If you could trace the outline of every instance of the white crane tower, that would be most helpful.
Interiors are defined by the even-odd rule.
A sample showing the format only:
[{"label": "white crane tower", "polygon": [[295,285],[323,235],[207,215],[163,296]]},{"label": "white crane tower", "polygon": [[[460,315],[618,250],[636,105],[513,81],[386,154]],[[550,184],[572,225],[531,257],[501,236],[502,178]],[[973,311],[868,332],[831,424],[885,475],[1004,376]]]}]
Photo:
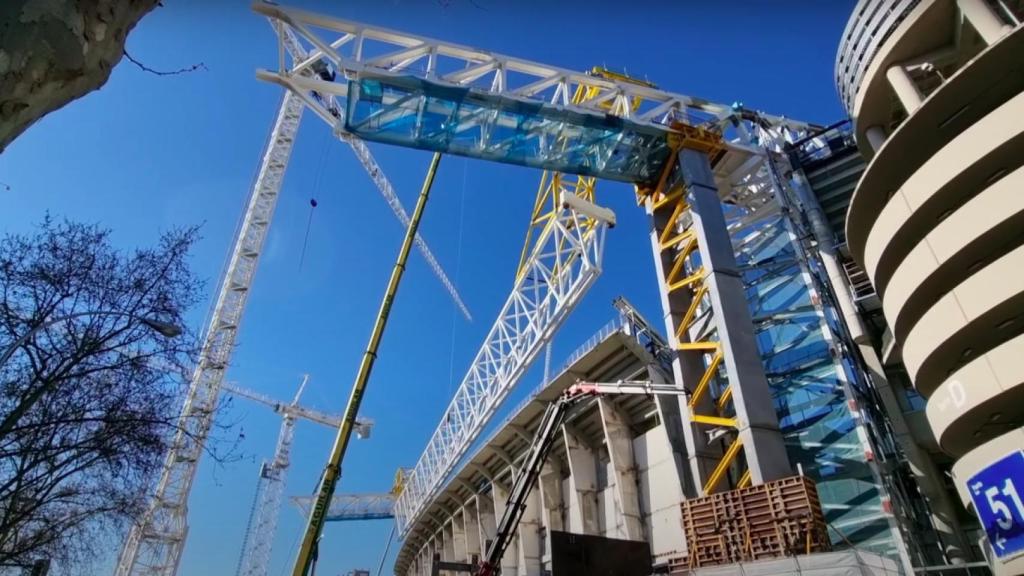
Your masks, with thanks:
[{"label": "white crane tower", "polygon": [[[262,158],[261,164],[235,239],[204,338],[199,361],[193,373],[179,420],[179,431],[173,439],[147,511],[127,534],[114,572],[115,576],[173,576],[177,573],[188,532],[188,499],[197,468],[215,413],[216,403],[231,356],[262,250],[273,216],[305,104],[299,97],[286,92]],[[408,224],[408,216],[392,186],[366,146],[355,136],[338,133],[337,137],[348,144],[398,220]],[[414,242],[427,263],[465,317],[470,318],[470,314],[457,291],[421,237],[417,235]],[[306,70],[301,74],[312,75],[312,71]]]},{"label": "white crane tower", "polygon": [[[320,412],[300,406],[298,402],[308,381],[308,374],[303,379],[291,403],[286,404],[268,396],[227,383],[221,387],[225,392],[266,405],[282,416],[282,422],[273,458],[262,462],[256,491],[235,576],[263,576],[267,574],[287,471],[290,465],[290,454],[296,419],[300,418],[336,429],[340,423],[340,416]],[[372,419],[358,418],[356,432],[359,438],[368,438],[373,425]]]}]

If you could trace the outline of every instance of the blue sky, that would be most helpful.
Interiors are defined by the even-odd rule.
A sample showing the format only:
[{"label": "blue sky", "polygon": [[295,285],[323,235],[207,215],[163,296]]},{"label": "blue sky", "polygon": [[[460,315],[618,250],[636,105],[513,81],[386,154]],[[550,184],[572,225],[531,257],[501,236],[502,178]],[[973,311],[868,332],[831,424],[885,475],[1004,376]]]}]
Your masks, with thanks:
[{"label": "blue sky", "polygon": [[[255,80],[254,69],[276,65],[276,44],[268,24],[250,12],[248,2],[176,0],[150,14],[129,37],[128,51],[154,69],[175,69],[203,61],[209,71],[157,78],[122,61],[104,88],[42,119],[0,156],[0,212],[0,231],[25,231],[46,212],[113,228],[115,243],[126,248],[152,243],[168,226],[204,224],[191,262],[212,295],[281,95],[279,88]],[[843,117],[832,79],[833,58],[853,1],[803,2],[544,2],[363,0],[341,3],[295,0],[295,4],[348,18],[580,70],[599,64],[652,80],[665,89],[825,124]],[[342,411],[403,232],[346,145],[331,140],[326,125],[306,114],[241,330],[229,380],[283,399],[291,397],[304,372],[312,375],[303,403],[320,410]],[[421,231],[477,318],[471,324],[457,315],[447,294],[415,251],[398,296],[361,412],[378,421],[372,440],[351,443],[339,491],[386,491],[397,467],[413,465],[509,291],[539,173],[530,169],[444,157]],[[281,421],[267,409],[237,400],[224,420],[239,423],[227,436],[243,433],[241,461],[219,466],[207,461],[200,466],[191,501],[191,533],[179,573],[190,576],[217,576],[234,573],[261,457],[271,454]],[[614,316],[610,300],[622,293],[654,320],[660,317],[646,219],[623,184],[599,183],[598,202],[615,209],[620,223],[608,236],[604,274],[555,339],[554,365]],[[328,524],[318,573],[334,575],[359,567],[376,568],[390,523]],[[313,423],[299,423],[286,495],[312,492],[334,435]],[[410,211],[429,160],[429,153],[370,145]],[[270,575],[285,574],[303,523],[297,511],[284,505]],[[298,266],[312,196],[317,200],[303,266]],[[539,382],[536,368],[522,383],[512,402]],[[198,328],[206,314],[205,304],[192,312]]]}]

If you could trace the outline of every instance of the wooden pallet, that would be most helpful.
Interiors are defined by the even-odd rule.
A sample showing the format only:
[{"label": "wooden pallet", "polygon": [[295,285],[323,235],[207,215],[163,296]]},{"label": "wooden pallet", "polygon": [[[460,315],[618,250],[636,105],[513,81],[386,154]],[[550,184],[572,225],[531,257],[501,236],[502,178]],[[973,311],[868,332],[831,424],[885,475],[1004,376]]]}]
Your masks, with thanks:
[{"label": "wooden pallet", "polygon": [[[689,553],[686,559],[686,569],[826,551],[830,549],[826,525],[814,483],[807,477],[795,476],[745,488],[713,494],[709,496],[682,502],[682,512]],[[670,570],[684,568],[676,564]]]}]

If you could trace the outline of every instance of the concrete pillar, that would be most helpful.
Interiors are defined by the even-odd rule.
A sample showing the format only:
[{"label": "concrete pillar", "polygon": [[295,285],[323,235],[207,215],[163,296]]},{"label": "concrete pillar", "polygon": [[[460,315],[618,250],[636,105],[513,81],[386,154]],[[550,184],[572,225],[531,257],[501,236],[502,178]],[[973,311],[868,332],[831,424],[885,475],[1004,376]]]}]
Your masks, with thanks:
[{"label": "concrete pillar", "polygon": [[597,502],[596,471],[596,459],[591,449],[579,437],[571,426],[567,425],[563,427],[563,438],[566,450],[566,456],[570,472],[570,486],[568,518],[569,518],[569,532],[593,535],[599,534],[599,524]]},{"label": "concrete pillar", "polygon": [[[654,399],[660,420],[662,424],[661,428],[671,449],[675,466],[677,485],[680,489],[680,500],[687,494],[696,494],[695,489],[692,485],[692,478],[685,470],[687,455],[683,427],[684,425],[679,402],[674,398],[657,394]],[[651,382],[661,384],[670,383],[659,367],[649,366],[647,372]]]},{"label": "concrete pillar", "polygon": [[902,65],[898,64],[889,67],[886,73],[887,79],[908,115],[912,114],[920,107],[923,102],[924,98],[913,80]]},{"label": "concrete pillar", "polygon": [[482,555],[479,521],[478,504],[479,496],[473,496],[466,504],[463,508],[463,524],[466,543],[466,551],[467,561],[471,561],[474,556],[481,559]]},{"label": "concrete pillar", "polygon": [[[647,210],[651,220],[651,243],[661,302],[664,315],[665,334],[669,345],[676,352],[672,360],[673,379],[677,387],[692,390],[696,387],[704,372],[704,362],[695,354],[678,351],[680,341],[676,334],[676,327],[692,304],[693,294],[688,290],[668,291],[666,283],[667,276],[674,264],[674,255],[670,250],[662,251],[660,245],[660,234],[668,227],[676,228],[677,223],[670,221],[673,209],[669,206],[654,210],[648,201]],[[692,414],[685,397],[681,397],[678,401],[683,433],[685,462],[683,487],[685,496],[690,498],[699,496],[703,479],[710,474],[721,455],[721,449],[716,445],[709,445],[708,438],[692,421]],[[702,408],[711,409],[710,400],[706,400]]]},{"label": "concrete pillar", "polygon": [[617,515],[621,520],[622,524],[619,537],[631,540],[644,540],[643,525],[638,493],[632,434],[625,416],[619,412],[609,399],[598,397],[598,403],[609,456],[614,474],[616,506]]},{"label": "concrete pillar", "polygon": [[550,570],[551,554],[551,530],[564,531],[563,518],[562,469],[560,465],[550,460],[543,465],[539,480],[540,498],[542,506],[542,514],[545,542],[542,555],[542,562],[546,570]]},{"label": "concrete pillar", "polygon": [[870,338],[856,308],[847,278],[839,263],[834,241],[834,234],[829,225],[823,210],[808,181],[802,170],[793,171],[793,188],[796,192],[807,216],[813,234],[818,245],[818,252],[848,332],[856,344],[870,344]]},{"label": "concrete pillar", "polygon": [[715,322],[724,355],[723,363],[729,376],[738,429],[753,484],[758,484],[792,474],[754,333],[754,329],[747,303],[744,284],[737,265],[707,154],[693,150],[683,149],[679,155],[679,166],[688,192],[687,197],[697,237]]},{"label": "concrete pillar", "polygon": [[480,546],[481,550],[481,560],[486,552],[496,533],[496,524],[497,520],[495,515],[493,495],[478,495],[477,500],[478,525]]},{"label": "concrete pillar", "polygon": [[942,477],[929,453],[918,445],[907,424],[901,407],[874,348],[867,344],[859,346],[862,358],[887,415],[894,434],[899,445],[906,458],[917,485],[926,501],[931,512],[931,518],[944,552],[950,563],[960,564],[970,560],[968,541],[959,523],[955,505],[950,498],[942,482]]},{"label": "concrete pillar", "polygon": [[[517,572],[518,576],[541,576],[542,571],[541,556],[541,537],[540,532],[542,528],[539,510],[539,497],[538,490],[534,489],[530,493],[526,500],[522,515],[517,531],[518,553]],[[506,573],[503,567],[502,574]]]},{"label": "concrete pillar", "polygon": [[453,557],[455,562],[468,562],[466,539],[466,534],[464,518],[464,509],[460,509],[455,512],[452,517],[452,530],[453,548],[454,552]]},{"label": "concrete pillar", "polygon": [[990,6],[983,0],[957,0],[957,4],[964,16],[980,35],[986,44],[991,45],[1012,29],[1009,25],[1004,23],[992,10]]},{"label": "concrete pillar", "polygon": [[449,518],[442,528],[441,533],[442,542],[441,555],[441,560],[449,562],[456,561],[453,530],[453,521]]},{"label": "concrete pillar", "polygon": [[869,145],[873,151],[878,151],[882,146],[886,140],[886,135],[883,127],[876,125],[867,128],[865,135]]},{"label": "concrete pillar", "polygon": [[[505,553],[500,563],[501,574],[506,575],[512,575],[519,574],[518,565],[520,542],[518,537],[511,538]],[[500,518],[504,513],[509,493],[507,487],[498,483],[492,483],[492,493],[491,491],[494,514],[496,518]],[[494,533],[490,536],[493,540]]]}]

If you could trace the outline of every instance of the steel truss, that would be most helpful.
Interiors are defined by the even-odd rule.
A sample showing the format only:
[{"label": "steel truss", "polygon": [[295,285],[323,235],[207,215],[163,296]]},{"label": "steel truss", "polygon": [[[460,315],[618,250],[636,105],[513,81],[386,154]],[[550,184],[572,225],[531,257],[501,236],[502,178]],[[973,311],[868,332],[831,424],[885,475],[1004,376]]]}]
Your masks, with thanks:
[{"label": "steel truss", "polygon": [[271,135],[220,289],[206,333],[199,361],[193,375],[175,435],[150,505],[139,523],[132,527],[125,541],[115,572],[115,576],[139,575],[170,576],[176,573],[187,534],[188,497],[213,419],[219,392],[230,358],[256,268],[273,214],[303,110],[302,100],[286,92]]},{"label": "steel truss", "polygon": [[[366,493],[364,494],[342,494],[333,496],[326,517],[326,521],[333,522],[389,519],[394,517],[394,507],[396,496],[392,493]],[[297,506],[304,516],[308,516],[314,500],[313,496],[291,497],[293,504]]]},{"label": "steel truss", "polygon": [[[303,96],[311,108],[339,131],[349,131],[366,139],[572,173],[633,182],[655,180],[670,151],[665,138],[673,121],[695,125],[712,124],[725,134],[729,148],[753,153],[760,141],[747,121],[755,119],[761,126],[774,131],[804,131],[807,124],[661,90],[621,77],[578,72],[373,26],[258,2],[253,9],[280,23],[281,55],[278,72],[258,71],[259,78],[280,84]],[[308,57],[287,62],[282,55],[300,41],[309,46]],[[581,88],[591,96],[580,101],[574,97]],[[326,103],[327,95],[338,101],[334,110]],[[327,72],[311,77],[305,73],[314,69]],[[610,108],[622,111],[609,117]]]},{"label": "steel truss", "polygon": [[510,294],[420,459],[406,480],[404,489],[396,501],[395,512],[399,533],[402,538],[416,518],[442,487],[445,479],[465,453],[502,402],[600,273],[607,221],[589,217],[573,209],[563,208],[543,229]]},{"label": "steel truss", "polygon": [[684,432],[690,460],[689,469],[697,492],[688,496],[704,496],[724,488],[740,488],[780,477],[789,472],[785,449],[751,328],[751,319],[745,308],[746,302],[719,200],[714,194],[711,167],[726,155],[721,135],[714,131],[679,124],[673,154],[654,187],[637,186],[638,198],[652,218],[652,237],[669,339],[676,355],[673,369],[677,384],[690,392],[683,407]]},{"label": "steel truss", "polygon": [[[644,182],[656,181],[675,152],[674,132],[680,124],[699,127],[720,133],[721,155],[714,164],[712,186],[722,201],[743,207],[750,215],[773,209],[771,183],[764,162],[766,150],[778,151],[783,142],[796,140],[810,127],[803,123],[668,92],[612,75],[581,73],[390,30],[259,2],[253,8],[276,22],[280,44],[279,71],[258,71],[257,77],[286,87],[337,132],[402,146],[551,169],[581,176]],[[400,534],[403,538],[499,404],[598,273],[605,225],[565,206],[565,199],[583,201],[576,206],[598,210],[586,197],[590,182],[564,179],[552,178],[552,185],[561,189],[557,214],[547,222],[535,248],[522,266],[512,293],[396,503],[395,512]],[[537,223],[545,201],[539,195],[533,222]]]}]

